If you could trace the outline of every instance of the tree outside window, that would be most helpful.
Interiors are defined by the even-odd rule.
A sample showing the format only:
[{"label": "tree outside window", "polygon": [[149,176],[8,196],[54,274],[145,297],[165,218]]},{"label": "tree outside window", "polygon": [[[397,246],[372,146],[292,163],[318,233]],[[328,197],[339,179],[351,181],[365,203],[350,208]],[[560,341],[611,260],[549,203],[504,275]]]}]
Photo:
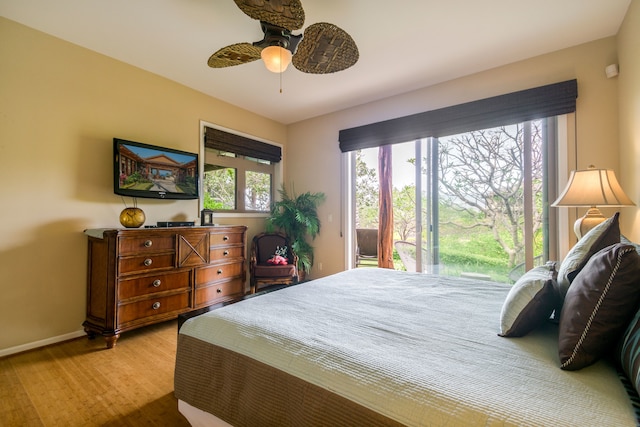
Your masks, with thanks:
[{"label": "tree outside window", "polygon": [[[524,124],[474,131],[441,139],[437,142],[437,200],[437,225],[425,220],[430,196],[424,183],[422,196],[416,196],[415,177],[410,183],[397,178],[395,173],[407,168],[395,166],[393,196],[394,240],[416,242],[419,238],[426,245],[428,233],[438,226],[438,241],[430,243],[438,246],[439,273],[457,275],[465,271],[481,271],[495,280],[509,281],[508,274],[513,267],[524,260],[525,245],[524,236],[525,213],[524,186],[530,185],[533,196],[532,222],[533,226],[533,253],[537,256],[542,253],[543,226],[542,216],[543,156],[544,144],[542,136],[543,120],[531,122],[530,144],[524,144]],[[365,156],[362,150],[356,153],[355,179],[356,183],[356,228],[377,228],[378,186],[376,164],[368,159],[375,156]],[[525,148],[531,152],[531,182],[525,182],[525,166],[523,162]],[[433,171],[427,170],[432,161],[423,157],[421,165],[423,179]],[[404,164],[415,172],[416,158],[404,155]],[[416,214],[416,197],[421,197],[422,213]],[[420,236],[416,231],[422,223]],[[394,146],[400,154],[400,145]]]}]

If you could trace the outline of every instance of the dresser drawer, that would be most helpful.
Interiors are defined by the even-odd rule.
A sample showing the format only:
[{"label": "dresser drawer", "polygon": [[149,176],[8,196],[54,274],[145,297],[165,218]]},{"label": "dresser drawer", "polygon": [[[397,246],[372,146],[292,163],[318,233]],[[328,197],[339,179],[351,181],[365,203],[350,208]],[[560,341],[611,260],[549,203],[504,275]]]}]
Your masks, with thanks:
[{"label": "dresser drawer", "polygon": [[244,293],[244,284],[242,279],[238,278],[227,281],[217,283],[202,287],[196,288],[195,301],[195,308],[209,305],[243,295]]},{"label": "dresser drawer", "polygon": [[220,248],[212,248],[210,251],[210,256],[211,262],[226,262],[226,259],[239,258],[244,258],[244,247],[222,247]]},{"label": "dresser drawer", "polygon": [[233,232],[229,231],[230,232],[220,232],[210,233],[210,243],[211,247],[230,244],[244,244],[244,233]]},{"label": "dresser drawer", "polygon": [[122,325],[132,321],[148,317],[160,315],[176,311],[183,311],[190,308],[190,292],[185,292],[180,294],[148,299],[141,301],[120,305],[118,309],[118,323]]},{"label": "dresser drawer", "polygon": [[162,235],[146,234],[138,236],[121,236],[118,240],[118,250],[120,255],[135,254],[142,254],[154,252],[162,252],[170,250],[175,250],[175,234]]},{"label": "dresser drawer", "polygon": [[208,267],[204,267],[196,269],[196,287],[219,280],[223,280],[236,277],[241,277],[243,272],[244,264],[241,260],[239,262],[216,265]]},{"label": "dresser drawer", "polygon": [[183,231],[179,233],[177,237],[178,257],[178,267],[191,267],[208,264],[209,260],[209,233],[201,230],[197,230],[193,231]]},{"label": "dresser drawer", "polygon": [[190,288],[190,281],[191,271],[183,271],[176,273],[169,273],[119,281],[118,286],[118,300],[124,300],[135,297],[142,296],[159,292],[174,290],[182,288]]},{"label": "dresser drawer", "polygon": [[164,254],[154,254],[126,257],[120,257],[118,260],[118,272],[122,275],[155,271],[158,270],[174,268],[175,262],[175,253],[166,253]]}]

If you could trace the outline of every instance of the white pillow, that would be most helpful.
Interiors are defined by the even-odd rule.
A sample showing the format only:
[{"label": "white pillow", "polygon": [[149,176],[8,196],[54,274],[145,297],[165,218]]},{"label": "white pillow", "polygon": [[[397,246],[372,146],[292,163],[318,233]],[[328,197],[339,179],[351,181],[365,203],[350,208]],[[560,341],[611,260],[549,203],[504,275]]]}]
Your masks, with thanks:
[{"label": "white pillow", "polygon": [[592,255],[607,247],[620,242],[619,217],[619,212],[614,215],[592,229],[576,243],[562,262],[558,270],[557,281],[560,293],[561,300],[563,300],[572,281],[586,264]]},{"label": "white pillow", "polygon": [[547,265],[533,268],[524,274],[513,286],[506,298],[501,311],[500,320],[500,336],[507,337],[516,337],[523,336],[530,332],[547,320],[558,304],[558,292],[555,281],[555,263],[548,263]]}]

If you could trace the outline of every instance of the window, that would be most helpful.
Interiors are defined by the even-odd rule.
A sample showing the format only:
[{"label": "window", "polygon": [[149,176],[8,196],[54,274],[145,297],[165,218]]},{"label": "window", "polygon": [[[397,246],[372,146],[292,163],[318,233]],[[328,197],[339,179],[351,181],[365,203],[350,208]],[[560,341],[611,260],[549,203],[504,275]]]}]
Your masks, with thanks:
[{"label": "window", "polygon": [[[554,259],[556,246],[553,219],[548,210],[549,199],[554,196],[557,147],[557,117],[574,112],[578,84],[573,80],[442,109],[340,131],[340,149],[350,153],[351,161],[347,163],[351,176],[349,191],[353,228],[378,226],[380,236],[380,256],[388,268],[410,265],[412,270],[451,275],[467,275],[513,282],[511,270],[522,265],[522,271],[545,259]],[[371,194],[376,195],[376,188],[369,188],[359,195],[360,186],[370,184],[375,174],[379,174],[379,217],[371,214]],[[492,251],[502,257],[504,266],[494,271]],[[404,263],[402,251],[409,261]],[[368,156],[373,161],[363,163]]]},{"label": "window", "polygon": [[245,172],[245,210],[262,211],[268,211],[271,205],[272,183],[272,173],[259,172],[249,170]]},{"label": "window", "polygon": [[274,183],[279,175],[280,167],[281,151],[280,147],[250,138],[238,135],[215,128],[205,126],[204,151],[203,196],[203,208],[219,212],[250,213],[265,213],[269,211],[274,195]]},{"label": "window", "polygon": [[[549,202],[544,187],[554,185],[546,172],[549,168],[543,166],[553,162],[545,153],[555,150],[555,137],[544,130],[555,124],[555,118],[481,130],[440,138],[428,138],[391,146],[392,154],[391,178],[393,215],[394,268],[456,276],[469,275],[507,282],[512,281],[527,269],[549,258]],[[355,228],[378,228],[378,208],[377,147],[355,151]]]},{"label": "window", "polygon": [[214,210],[236,210],[236,169],[207,163],[204,174],[203,179],[204,208]]}]

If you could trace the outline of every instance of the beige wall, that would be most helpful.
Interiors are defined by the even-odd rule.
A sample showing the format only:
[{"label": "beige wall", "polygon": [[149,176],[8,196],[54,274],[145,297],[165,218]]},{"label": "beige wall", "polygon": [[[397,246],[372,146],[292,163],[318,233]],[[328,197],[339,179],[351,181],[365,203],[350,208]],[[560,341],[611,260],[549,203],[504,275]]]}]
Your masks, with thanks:
[{"label": "beige wall", "polygon": [[[340,152],[338,146],[338,136],[339,130],[501,94],[576,78],[578,82],[577,118],[578,168],[585,168],[593,162],[599,167],[618,169],[619,165],[617,114],[617,79],[607,79],[604,72],[605,66],[617,60],[616,39],[612,37],[458,79],[405,94],[290,125],[288,133],[288,176],[300,191],[324,191],[327,195],[327,202],[320,208],[323,230],[315,243],[316,251],[316,265],[311,276],[316,277],[338,272],[344,268],[345,244],[341,231],[340,214],[342,206],[341,201]],[[321,261],[324,268],[319,272],[318,265]],[[330,214],[334,220],[331,224],[327,221]],[[568,240],[573,237],[568,235],[564,238]]]},{"label": "beige wall", "polygon": [[[0,160],[1,199],[0,222],[0,354],[2,350],[72,335],[80,330],[85,308],[86,242],[81,230],[97,227],[116,227],[123,203],[111,190],[111,141],[114,136],[191,151],[198,151],[200,119],[285,145],[286,164],[285,173],[298,191],[324,191],[328,197],[320,209],[323,230],[315,242],[317,262],[312,278],[343,270],[345,257],[343,236],[340,169],[341,155],[338,149],[338,131],[342,129],[577,77],[579,91],[577,121],[578,167],[583,168],[590,163],[619,170],[623,184],[634,201],[639,202],[640,101],[640,65],[639,52],[640,0],[633,0],[618,38],[608,38],[296,124],[286,127],[159,77],[0,18]],[[172,202],[140,199],[138,204],[146,211],[149,224],[161,220],[196,219],[199,207],[196,201]],[[623,209],[623,232],[640,241],[639,209]],[[250,226],[249,237],[262,229],[263,219],[225,218],[220,223],[244,223]],[[620,78],[606,79],[603,67],[620,60]]]},{"label": "beige wall", "polygon": [[[618,78],[619,92],[619,130],[621,183],[626,192],[636,204],[640,204],[640,54],[640,0],[633,0],[631,4],[617,38],[620,74]],[[640,242],[640,208],[624,208],[621,223],[624,231],[633,241]]]},{"label": "beige wall", "polygon": [[[81,331],[85,313],[86,259],[86,239],[81,232],[86,228],[119,227],[118,216],[124,205],[120,197],[112,193],[112,138],[117,137],[195,152],[200,149],[199,127],[202,120],[283,144],[287,142],[285,126],[240,109],[160,77],[0,18],[0,162],[1,204],[0,223],[0,350]],[[166,201],[139,199],[138,204],[146,212],[148,225],[161,220],[195,220],[199,215],[198,201]],[[222,223],[242,223],[250,226],[249,237],[262,228],[265,219],[225,218],[216,221]]]}]

